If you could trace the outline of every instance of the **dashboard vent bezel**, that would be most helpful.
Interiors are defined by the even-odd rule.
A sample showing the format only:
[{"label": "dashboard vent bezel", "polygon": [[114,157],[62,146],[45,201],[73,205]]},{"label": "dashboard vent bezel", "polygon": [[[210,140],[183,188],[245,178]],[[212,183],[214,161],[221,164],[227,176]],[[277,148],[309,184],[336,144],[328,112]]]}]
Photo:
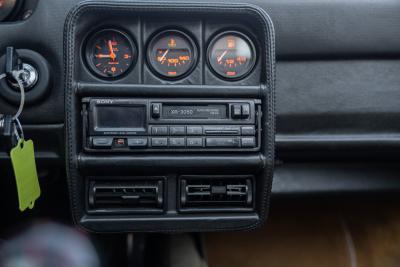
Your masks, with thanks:
[{"label": "dashboard vent bezel", "polygon": [[205,176],[201,175],[187,175],[179,177],[179,192],[180,192],[178,201],[179,211],[185,213],[212,212],[247,212],[254,211],[255,205],[255,180],[253,175],[209,175]]},{"label": "dashboard vent bezel", "polygon": [[165,190],[165,177],[133,178],[117,178],[93,178],[88,180],[87,187],[87,210],[89,214],[156,214],[164,212],[166,203]]}]

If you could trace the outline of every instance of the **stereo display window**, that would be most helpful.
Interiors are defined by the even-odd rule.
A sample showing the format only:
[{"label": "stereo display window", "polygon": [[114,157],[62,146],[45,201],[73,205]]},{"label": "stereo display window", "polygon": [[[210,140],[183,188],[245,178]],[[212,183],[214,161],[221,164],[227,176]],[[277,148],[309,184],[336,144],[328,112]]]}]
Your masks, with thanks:
[{"label": "stereo display window", "polygon": [[115,105],[111,106],[105,105],[99,105],[95,106],[93,114],[94,116],[94,128],[96,131],[111,130],[116,129],[114,130],[134,131],[138,130],[145,129],[146,123],[146,107],[139,105]]}]

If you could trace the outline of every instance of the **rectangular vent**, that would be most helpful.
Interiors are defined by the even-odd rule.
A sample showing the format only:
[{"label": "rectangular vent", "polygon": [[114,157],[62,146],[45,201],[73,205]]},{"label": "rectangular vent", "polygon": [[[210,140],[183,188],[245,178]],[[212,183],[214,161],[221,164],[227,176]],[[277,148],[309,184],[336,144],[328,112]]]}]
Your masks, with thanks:
[{"label": "rectangular vent", "polygon": [[163,180],[157,180],[151,181],[108,182],[95,181],[90,183],[89,190],[89,204],[90,208],[95,209],[102,210],[106,209],[111,210],[139,210],[143,211],[148,210],[162,209],[163,205]]},{"label": "rectangular vent", "polygon": [[193,178],[195,179],[185,178],[181,179],[181,207],[184,208],[217,209],[226,209],[228,210],[238,208],[251,208],[253,203],[253,192],[252,179],[248,178],[234,178],[236,179],[216,178],[211,177],[209,178]]}]

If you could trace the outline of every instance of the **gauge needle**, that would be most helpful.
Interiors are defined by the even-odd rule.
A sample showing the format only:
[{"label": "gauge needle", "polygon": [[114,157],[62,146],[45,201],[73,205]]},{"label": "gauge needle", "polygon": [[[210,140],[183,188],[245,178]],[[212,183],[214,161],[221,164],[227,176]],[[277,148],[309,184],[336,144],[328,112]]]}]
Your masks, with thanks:
[{"label": "gauge needle", "polygon": [[112,42],[110,39],[108,42],[108,45],[110,53],[110,57],[113,61],[116,57],[116,55],[113,50]]},{"label": "gauge needle", "polygon": [[160,61],[160,62],[164,60],[169,51],[169,49],[167,49],[162,56],[159,61]]},{"label": "gauge needle", "polygon": [[217,61],[220,62],[226,54],[228,52],[226,49],[218,58],[217,56]]},{"label": "gauge needle", "polygon": [[111,58],[111,55],[107,54],[109,55],[99,54],[94,56],[97,58]]}]

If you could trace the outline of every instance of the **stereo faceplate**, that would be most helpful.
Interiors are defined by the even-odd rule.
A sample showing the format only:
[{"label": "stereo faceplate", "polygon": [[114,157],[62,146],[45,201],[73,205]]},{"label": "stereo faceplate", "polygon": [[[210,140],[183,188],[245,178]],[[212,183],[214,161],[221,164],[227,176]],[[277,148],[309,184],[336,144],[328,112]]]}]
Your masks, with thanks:
[{"label": "stereo faceplate", "polygon": [[83,107],[84,137],[85,142],[84,147],[85,151],[98,152],[170,151],[258,151],[260,147],[260,130],[261,108],[259,100],[231,99],[225,100],[167,99],[99,98],[83,98]]}]

